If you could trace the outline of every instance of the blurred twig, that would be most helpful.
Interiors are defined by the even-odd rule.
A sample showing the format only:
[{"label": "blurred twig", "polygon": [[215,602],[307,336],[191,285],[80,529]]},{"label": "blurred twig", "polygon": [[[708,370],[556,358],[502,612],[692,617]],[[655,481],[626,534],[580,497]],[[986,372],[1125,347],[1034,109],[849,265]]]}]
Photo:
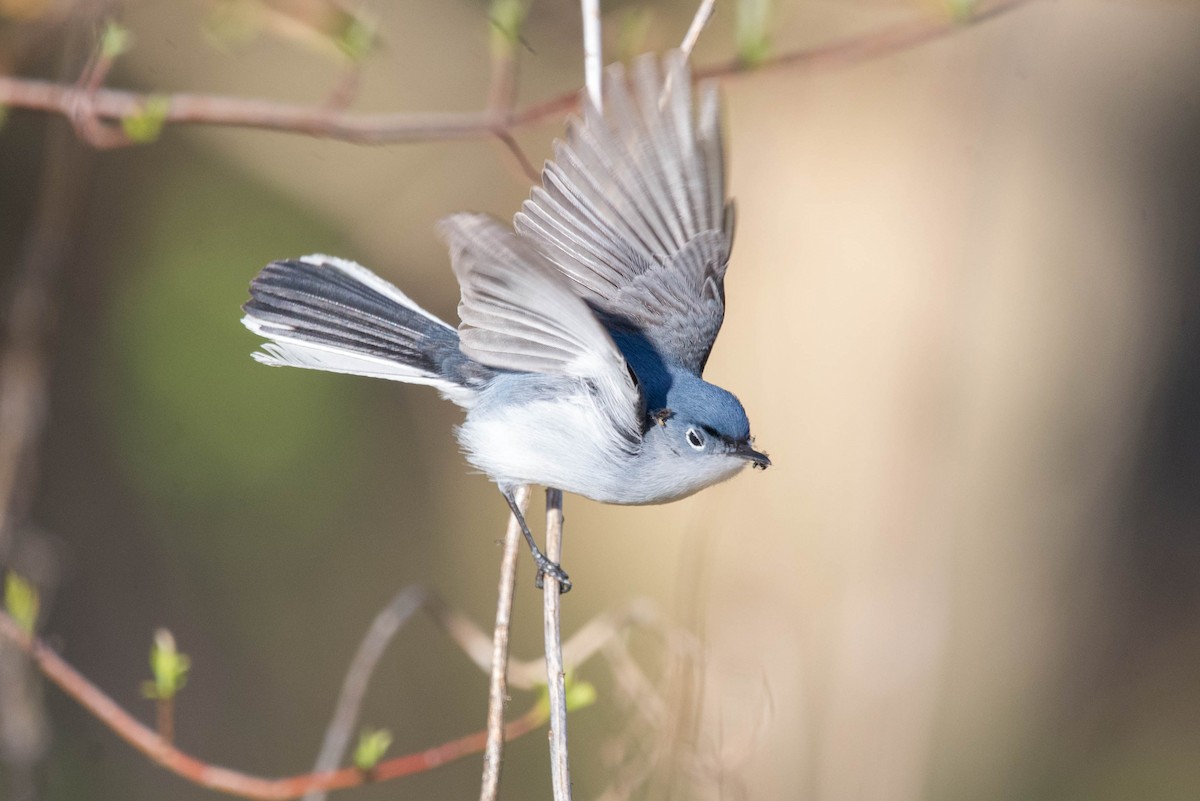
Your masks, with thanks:
[{"label": "blurred twig", "polygon": [[[480,801],[494,801],[498,795],[504,743],[504,708],[507,698],[507,673],[511,616],[518,560],[521,529],[517,516],[512,514],[505,535],[490,664],[489,697],[487,719],[487,736],[481,785]],[[515,491],[516,504],[523,514],[530,496],[530,487],[522,486]]]},{"label": "blurred twig", "polygon": [[[138,721],[36,637],[29,635],[6,613],[0,611],[0,638],[28,655],[43,674],[120,737],[157,764],[198,785],[248,799],[297,799],[308,793],[347,788],[427,771],[453,760],[484,751],[488,732],[480,731],[420,752],[384,760],[367,773],[354,766],[275,779],[257,777],[208,763],[178,749],[152,729]],[[563,647],[573,666],[581,665],[631,627],[660,625],[655,611],[643,601],[618,612],[605,614],[586,625]],[[344,722],[343,708],[354,705],[353,718],[362,699],[370,654],[365,658],[362,652],[384,646],[385,634],[393,635],[411,615],[401,609],[400,594],[380,616],[392,620],[374,624],[352,666],[345,685],[352,687],[348,697],[345,687],[335,720]],[[415,588],[407,598],[422,607],[477,662],[490,663],[477,657],[480,642],[486,650],[488,636],[459,614],[451,611],[433,594]],[[533,731],[548,721],[546,708],[541,703],[503,727],[506,742]],[[536,686],[543,666],[541,659],[515,665],[518,678],[513,684],[524,688]]]},{"label": "blurred twig", "polygon": [[498,118],[504,120],[506,124],[495,128],[493,132],[498,141],[513,155],[524,178],[536,182],[540,177],[538,172],[509,130],[516,98],[517,76],[517,61],[522,43],[520,30],[528,9],[523,0],[496,0],[492,5],[493,15],[502,15],[503,19],[492,17],[491,70],[487,104],[487,110]]},{"label": "blurred twig", "polygon": [[[19,252],[14,256],[11,280],[4,292],[5,307],[0,314],[0,508],[0,565],[20,566],[41,590],[43,612],[47,606],[57,562],[43,537],[28,526],[29,508],[37,475],[38,452],[49,404],[51,342],[57,323],[59,277],[68,262],[90,173],[90,153],[79,145],[65,125],[54,123],[48,126],[32,220]],[[50,742],[50,727],[42,703],[40,682],[27,660],[8,643],[0,642],[0,757],[13,801],[35,797],[35,769]],[[80,24],[66,30],[60,44],[64,55],[60,75],[74,75],[79,61],[71,57]]]},{"label": "blurred twig", "polygon": [[[146,114],[146,109],[160,103],[162,123],[169,125],[197,124],[289,132],[364,144],[379,144],[457,139],[480,139],[528,125],[575,108],[579,96],[573,91],[539,103],[522,106],[505,115],[491,110],[460,113],[356,113],[320,106],[286,104],[269,100],[186,93],[162,95],[103,88],[89,94],[79,87],[39,80],[0,76],[0,105],[68,116],[85,101],[98,119],[116,122]],[[894,25],[818,47],[801,49],[769,57],[752,68],[736,60],[697,69],[698,77],[721,77],[765,69],[788,68],[818,71],[852,65],[906,50],[995,18],[1033,0],[998,0],[980,8],[969,20],[923,19]]]},{"label": "blurred twig", "polygon": [[[423,772],[484,749],[486,732],[480,731],[423,751],[383,761],[367,773],[353,766],[333,771],[275,779],[257,777],[207,763],[176,748],[153,730],[138,721],[67,663],[42,641],[23,631],[8,614],[0,611],[0,635],[29,655],[44,675],[93,714],[119,736],[153,761],[197,785],[246,798],[279,800],[298,798],[311,791],[341,789]],[[505,739],[514,739],[540,727],[546,720],[545,709],[536,706],[504,728]]]},{"label": "blurred twig", "polygon": [[[346,674],[336,708],[327,730],[313,770],[314,775],[332,771],[342,764],[371,675],[390,642],[411,617],[425,605],[429,593],[421,586],[410,586],[401,591],[376,616],[364,637]],[[323,801],[326,795],[324,788],[306,793],[304,801]]]}]

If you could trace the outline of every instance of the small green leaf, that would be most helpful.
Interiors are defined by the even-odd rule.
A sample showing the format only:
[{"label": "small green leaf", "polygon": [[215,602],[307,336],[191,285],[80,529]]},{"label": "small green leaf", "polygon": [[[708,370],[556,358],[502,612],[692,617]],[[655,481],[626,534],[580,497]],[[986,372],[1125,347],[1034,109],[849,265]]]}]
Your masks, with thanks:
[{"label": "small green leaf", "polygon": [[[584,708],[595,703],[597,696],[597,691],[594,685],[589,682],[576,680],[573,669],[567,669],[564,678],[564,686],[566,707],[569,712]],[[550,714],[550,699],[547,685],[543,684],[539,686],[539,696],[536,706],[541,717],[548,718]]]},{"label": "small green leaf", "polygon": [[155,95],[148,98],[141,110],[121,119],[122,130],[134,141],[140,143],[149,143],[155,141],[160,135],[170,108],[170,101],[168,97]]},{"label": "small green leaf", "polygon": [[504,56],[512,53],[521,42],[522,29],[529,10],[529,3],[525,0],[492,0],[489,12],[489,18],[492,26],[491,45],[493,55]]},{"label": "small green leaf", "polygon": [[105,27],[101,34],[100,47],[102,55],[109,59],[115,59],[126,53],[131,48],[133,41],[132,32],[114,20],[110,19],[105,22]]},{"label": "small green leaf", "polygon": [[370,771],[377,765],[392,743],[392,736],[389,730],[383,729],[376,730],[366,729],[361,734],[353,759],[355,766],[361,771]]},{"label": "small green leaf", "polygon": [[364,16],[360,15],[350,17],[337,39],[336,43],[340,51],[348,57],[351,61],[360,62],[373,50],[378,40],[377,33],[377,27],[374,21]]},{"label": "small green leaf", "polygon": [[27,634],[33,633],[38,617],[40,602],[39,594],[35,586],[16,573],[9,571],[5,577],[5,590],[4,595],[6,611]]},{"label": "small green leaf", "polygon": [[178,652],[174,638],[167,629],[158,629],[155,634],[155,639],[150,654],[150,663],[154,679],[144,683],[142,689],[143,695],[153,699],[162,700],[174,697],[186,684],[187,674],[190,668],[190,658],[186,655]]},{"label": "small green leaf", "polygon": [[772,0],[740,0],[737,6],[736,23],[736,43],[738,58],[742,65],[752,68],[762,64],[770,54],[770,43],[769,26],[772,8]]},{"label": "small green leaf", "polygon": [[594,685],[589,682],[573,680],[572,673],[568,672],[566,676],[565,699],[568,711],[575,711],[594,704],[597,698],[597,691]]}]

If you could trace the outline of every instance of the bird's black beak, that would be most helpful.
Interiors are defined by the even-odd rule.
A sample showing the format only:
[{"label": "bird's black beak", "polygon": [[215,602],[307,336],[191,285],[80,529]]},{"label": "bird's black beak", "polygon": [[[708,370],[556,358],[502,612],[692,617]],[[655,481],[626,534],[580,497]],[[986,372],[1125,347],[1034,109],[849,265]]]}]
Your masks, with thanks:
[{"label": "bird's black beak", "polygon": [[765,470],[773,464],[766,454],[755,450],[749,441],[733,443],[729,452],[732,455],[750,461],[753,468]]}]

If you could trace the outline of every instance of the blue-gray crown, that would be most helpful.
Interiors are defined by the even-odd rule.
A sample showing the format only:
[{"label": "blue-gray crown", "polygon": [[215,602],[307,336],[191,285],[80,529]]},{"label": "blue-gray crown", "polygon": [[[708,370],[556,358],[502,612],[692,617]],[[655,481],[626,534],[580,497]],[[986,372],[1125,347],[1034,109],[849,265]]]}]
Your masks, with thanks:
[{"label": "blue-gray crown", "polygon": [[683,420],[710,427],[720,435],[734,441],[744,441],[750,436],[750,425],[746,414],[739,400],[730,392],[687,373],[676,373],[673,381],[666,394],[666,408]]}]

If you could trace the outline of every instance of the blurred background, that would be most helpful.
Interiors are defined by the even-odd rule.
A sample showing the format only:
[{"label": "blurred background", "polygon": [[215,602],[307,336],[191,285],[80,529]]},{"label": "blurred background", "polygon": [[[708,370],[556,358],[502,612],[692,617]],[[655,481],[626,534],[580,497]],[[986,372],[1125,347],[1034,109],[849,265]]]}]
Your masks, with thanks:
[{"label": "blurred background", "polygon": [[[601,661],[578,669],[600,694],[570,725],[577,799],[1200,799],[1200,7],[1185,2],[1040,1],[905,51],[840,68],[779,68],[724,78],[731,181],[739,212],[725,323],[705,376],[739,394],[774,465],[664,508],[614,508],[567,496],[565,632],[643,596],[698,643],[703,657],[656,726],[627,704]],[[179,746],[212,762],[271,777],[308,770],[353,651],[375,612],[405,585],[422,582],[485,628],[492,621],[505,506],[491,484],[466,468],[451,435],[460,413],[426,388],[256,365],[248,356],[258,343],[238,322],[249,279],[269,260],[320,251],[364,262],[444,319],[456,320],[457,289],[433,224],[450,211],[481,210],[508,219],[529,190],[514,158],[492,139],[367,147],[285,133],[169,126],[154,143],[104,152],[79,145],[64,119],[8,108],[0,134],[0,298],[5,309],[0,454],[8,464],[0,560],[42,587],[41,632],[83,673],[148,723],[155,709],[140,693],[154,628],[168,626],[194,665],[176,711]],[[360,64],[355,110],[471,111],[487,103],[494,8],[482,0],[348,4],[180,0],[110,4],[0,0],[0,71],[73,83],[109,18],[133,35],[106,83],[153,92],[207,92],[319,105],[346,79],[347,63],[321,27],[331,7],[373,22],[376,40]],[[26,677],[11,650],[5,655],[0,792],[13,799],[215,799],[149,763],[56,690]],[[362,724],[391,729],[397,755],[483,728],[487,680],[428,619],[417,618],[395,639],[371,685]],[[970,9],[896,0],[721,2],[695,53],[699,65],[802,49],[912,21],[940,22]],[[583,78],[576,4],[535,0],[520,32],[518,102],[537,101],[577,89]],[[690,2],[604,2],[607,59],[677,44],[695,9]],[[404,781],[345,792],[345,798],[470,798],[478,791],[477,756]],[[502,798],[549,798],[545,739],[538,732],[509,747]],[[515,611],[514,655],[531,659],[541,651],[540,602],[524,552]],[[534,164],[548,156],[561,116],[516,131]],[[659,638],[634,636],[631,647],[653,678],[668,660]],[[616,778],[649,753],[632,788]],[[513,691],[513,715],[537,697]]]}]

